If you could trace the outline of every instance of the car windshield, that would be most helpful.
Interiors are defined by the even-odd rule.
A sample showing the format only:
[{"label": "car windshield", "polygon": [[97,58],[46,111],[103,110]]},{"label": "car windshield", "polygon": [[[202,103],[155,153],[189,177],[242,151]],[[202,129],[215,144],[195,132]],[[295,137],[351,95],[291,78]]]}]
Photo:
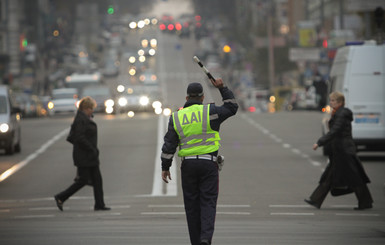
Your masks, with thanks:
[{"label": "car windshield", "polygon": [[63,93],[59,94],[55,94],[53,95],[53,99],[72,99],[74,98],[74,94],[66,93]]},{"label": "car windshield", "polygon": [[96,88],[98,87],[94,88],[84,89],[83,94],[83,96],[92,96],[90,97],[97,96],[109,96],[110,94],[110,92],[108,88],[102,87]]},{"label": "car windshield", "polygon": [[4,114],[7,113],[7,108],[6,97],[4,96],[0,96],[0,114]]}]

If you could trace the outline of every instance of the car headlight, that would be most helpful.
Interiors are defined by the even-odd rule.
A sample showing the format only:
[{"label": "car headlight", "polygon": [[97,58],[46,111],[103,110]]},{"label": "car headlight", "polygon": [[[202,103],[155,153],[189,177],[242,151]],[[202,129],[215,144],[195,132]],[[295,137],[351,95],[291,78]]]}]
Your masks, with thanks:
[{"label": "car headlight", "polygon": [[118,104],[121,106],[126,106],[128,102],[126,98],[122,97],[120,99],[119,97]]},{"label": "car headlight", "polygon": [[170,116],[172,114],[172,110],[169,108],[165,108],[163,111],[163,115],[168,116]]},{"label": "car headlight", "polygon": [[149,104],[149,98],[146,96],[141,96],[139,101],[140,105],[145,106]]},{"label": "car headlight", "polygon": [[126,89],[125,88],[123,85],[118,85],[117,87],[117,91],[121,93],[122,92]]},{"label": "car headlight", "polygon": [[154,112],[158,115],[160,115],[162,112],[163,111],[161,107],[158,107],[154,109]]},{"label": "car headlight", "polygon": [[113,107],[106,107],[105,112],[108,114],[114,113],[112,112],[114,111]]},{"label": "car headlight", "polygon": [[154,56],[156,52],[155,49],[150,49],[149,52],[150,55],[153,56]]},{"label": "car headlight", "polygon": [[109,100],[106,100],[104,104],[106,108],[107,107],[113,107],[114,105],[114,101],[111,99],[107,99]]},{"label": "car headlight", "polygon": [[155,101],[152,103],[152,107],[155,108],[153,109],[160,108],[162,107],[162,103],[159,101]]},{"label": "car headlight", "polygon": [[50,101],[47,106],[49,108],[47,109],[51,109],[50,110],[54,108],[54,103],[51,101]]},{"label": "car headlight", "polygon": [[0,125],[0,131],[1,133],[5,133],[8,132],[9,128],[9,125],[6,123],[4,123]]}]

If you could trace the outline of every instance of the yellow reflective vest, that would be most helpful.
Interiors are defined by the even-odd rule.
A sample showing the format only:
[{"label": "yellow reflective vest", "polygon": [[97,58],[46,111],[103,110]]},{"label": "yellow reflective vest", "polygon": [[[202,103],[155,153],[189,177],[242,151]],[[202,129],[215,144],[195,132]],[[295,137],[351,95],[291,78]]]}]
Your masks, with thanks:
[{"label": "yellow reflective vest", "polygon": [[188,156],[205,154],[217,151],[220,145],[219,143],[220,139],[219,132],[211,129],[210,124],[210,118],[209,114],[210,106],[206,105],[195,104],[173,113],[172,115],[173,119],[174,128],[177,133],[179,137],[179,149],[178,156],[183,157]]}]

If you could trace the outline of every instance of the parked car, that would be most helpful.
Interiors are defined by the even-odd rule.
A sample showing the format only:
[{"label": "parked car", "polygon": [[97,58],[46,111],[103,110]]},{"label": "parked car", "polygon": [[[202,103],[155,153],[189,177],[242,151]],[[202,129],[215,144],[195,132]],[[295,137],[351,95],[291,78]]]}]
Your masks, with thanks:
[{"label": "parked car", "polygon": [[17,107],[13,97],[12,98],[12,93],[8,86],[0,85],[0,149],[5,149],[5,153],[11,155],[15,152],[21,152],[21,134],[20,117],[21,119],[20,113],[21,111],[19,107]]},{"label": "parked car", "polygon": [[52,116],[59,113],[71,113],[75,114],[77,110],[78,94],[78,90],[74,88],[61,88],[59,89],[53,89],[52,94],[52,98],[50,102],[48,103],[49,115]]}]

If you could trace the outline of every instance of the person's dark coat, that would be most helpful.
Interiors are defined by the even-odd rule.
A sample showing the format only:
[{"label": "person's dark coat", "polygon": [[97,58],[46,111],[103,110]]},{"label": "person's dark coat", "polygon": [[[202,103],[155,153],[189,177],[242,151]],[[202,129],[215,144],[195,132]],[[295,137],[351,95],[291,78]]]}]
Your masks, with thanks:
[{"label": "person's dark coat", "polygon": [[83,112],[79,110],[76,115],[73,123],[71,127],[71,132],[70,134],[71,138],[71,142],[73,145],[73,155],[74,165],[78,167],[94,167],[99,165],[99,151],[97,147],[97,127],[96,123]]},{"label": "person's dark coat", "polygon": [[[320,138],[317,142],[318,146],[323,146],[326,144],[330,144],[331,150],[329,157],[330,162],[329,163],[321,177],[320,182],[331,181],[332,189],[340,189],[346,188],[350,189],[371,182],[366,174],[361,162],[356,155],[356,147],[352,137],[352,128],[351,123],[353,119],[353,115],[352,111],[344,107],[340,107],[331,118],[329,121],[329,132]],[[342,192],[341,192],[343,194],[347,194]]]}]

